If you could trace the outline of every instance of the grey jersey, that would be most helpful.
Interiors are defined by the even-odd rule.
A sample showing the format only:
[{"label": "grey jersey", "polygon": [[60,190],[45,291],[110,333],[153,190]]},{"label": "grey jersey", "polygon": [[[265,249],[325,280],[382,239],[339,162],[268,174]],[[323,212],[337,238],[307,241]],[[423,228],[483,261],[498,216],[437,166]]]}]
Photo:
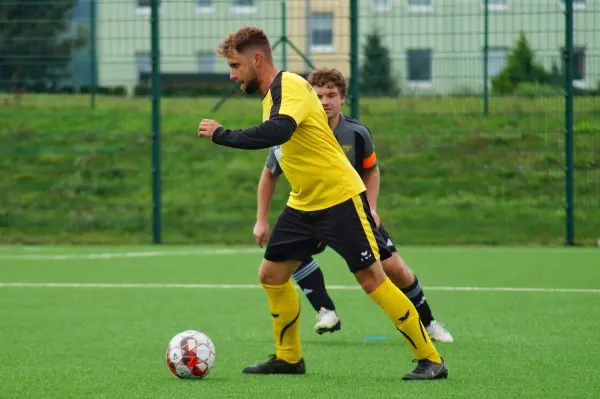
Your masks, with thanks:
[{"label": "grey jersey", "polygon": [[[377,164],[375,154],[375,150],[370,131],[367,127],[356,120],[341,113],[340,122],[334,132],[335,137],[357,172],[362,176],[363,171],[375,167]],[[277,160],[276,153],[277,147],[272,147],[266,159],[265,168],[270,170],[272,175],[281,175],[283,172]]]}]

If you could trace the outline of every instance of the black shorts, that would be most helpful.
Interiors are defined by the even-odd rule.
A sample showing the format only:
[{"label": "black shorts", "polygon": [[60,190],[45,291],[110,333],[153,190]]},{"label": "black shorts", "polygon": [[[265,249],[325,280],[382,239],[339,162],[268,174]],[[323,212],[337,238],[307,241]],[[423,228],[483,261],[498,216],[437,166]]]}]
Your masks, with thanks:
[{"label": "black shorts", "polygon": [[[384,261],[390,257],[391,257],[393,253],[397,252],[397,249],[390,236],[388,232],[384,229],[381,223],[378,230],[382,237],[385,243],[388,250],[386,251],[385,249],[379,248],[380,254],[380,260]],[[312,253],[312,255],[316,255],[321,253],[328,247],[321,242],[317,247]]]},{"label": "black shorts", "polygon": [[365,269],[372,265],[378,258],[391,256],[382,235],[375,226],[365,194],[363,193],[355,197],[327,209],[316,211],[300,211],[286,206],[277,221],[270,236],[265,253],[265,259],[275,262],[290,260],[306,261],[321,245],[329,246],[343,258],[352,272]]}]

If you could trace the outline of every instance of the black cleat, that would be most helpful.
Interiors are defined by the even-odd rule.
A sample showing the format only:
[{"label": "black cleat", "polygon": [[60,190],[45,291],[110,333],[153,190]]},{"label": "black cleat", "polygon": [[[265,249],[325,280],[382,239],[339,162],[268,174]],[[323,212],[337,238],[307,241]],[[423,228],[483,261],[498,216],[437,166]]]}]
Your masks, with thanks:
[{"label": "black cleat", "polygon": [[267,361],[246,367],[243,369],[243,373],[250,374],[305,374],[305,364],[303,358],[297,363],[292,364],[280,359],[277,359],[275,355],[272,355]]},{"label": "black cleat", "polygon": [[448,376],[448,368],[446,364],[442,358],[442,363],[438,363],[431,361],[427,359],[418,360],[418,365],[412,372],[407,374],[402,377],[403,380],[423,380],[446,379]]}]

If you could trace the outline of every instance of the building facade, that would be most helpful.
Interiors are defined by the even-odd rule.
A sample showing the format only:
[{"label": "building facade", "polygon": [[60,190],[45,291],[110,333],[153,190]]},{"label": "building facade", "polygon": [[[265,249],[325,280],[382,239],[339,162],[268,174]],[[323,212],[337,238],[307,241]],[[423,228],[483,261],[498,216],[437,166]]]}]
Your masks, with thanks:
[{"label": "building facade", "polygon": [[[280,44],[273,55],[278,66],[296,72],[308,72],[308,66],[293,49],[292,45],[309,58],[315,66],[335,66],[349,76],[350,62],[350,23],[349,0],[287,0],[284,23],[282,0],[163,0],[160,6],[160,31],[161,69],[162,73],[228,73],[226,62],[216,56],[216,47],[226,34],[248,23],[264,28],[274,44],[285,35],[289,40],[285,65]],[[374,31],[379,32],[392,60],[392,72],[404,92],[447,94],[466,91],[479,92],[483,89],[484,9],[483,0],[359,0],[360,61],[365,63],[363,46],[366,35]],[[506,65],[509,50],[523,30],[535,54],[536,59],[550,69],[553,63],[561,64],[561,50],[564,46],[564,7],[561,0],[488,0],[489,23],[487,72],[491,79]],[[150,45],[150,0],[98,0],[98,72],[100,85],[122,85],[133,86],[138,83],[140,73],[151,70]],[[600,78],[600,30],[596,28],[600,17],[600,0],[575,0],[575,76],[577,86],[596,87]]]}]

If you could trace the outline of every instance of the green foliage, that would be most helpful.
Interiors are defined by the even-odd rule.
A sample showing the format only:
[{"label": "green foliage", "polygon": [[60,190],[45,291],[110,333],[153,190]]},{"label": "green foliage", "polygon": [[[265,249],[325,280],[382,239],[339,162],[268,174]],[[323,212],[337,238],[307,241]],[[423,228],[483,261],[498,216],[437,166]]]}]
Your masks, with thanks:
[{"label": "green foliage", "polygon": [[[515,243],[562,244],[564,235],[564,100],[560,96],[531,99],[512,97],[492,98],[490,115],[482,117],[480,98],[435,98],[362,99],[360,120],[370,128],[376,147],[382,178],[378,211],[391,235],[402,244]],[[95,109],[89,109],[87,95],[25,95],[20,106],[7,105],[0,93],[0,204],[0,242],[149,242],[151,229],[151,162],[152,140],[150,102],[148,98],[98,97]],[[268,151],[242,151],[215,145],[197,137],[196,128],[200,118],[213,118],[233,130],[261,123],[260,99],[231,99],[214,115],[209,111],[219,98],[163,98],[161,141],[163,220],[165,242],[222,243],[255,243],[251,234],[256,214],[256,186]],[[575,99],[576,209],[577,242],[596,245],[600,223],[600,147],[598,98],[580,97]],[[271,208],[272,223],[287,199],[290,185],[281,177]]]},{"label": "green foliage", "polygon": [[519,97],[530,98],[540,97],[544,97],[561,96],[562,92],[560,88],[552,85],[527,82],[523,82],[516,87],[514,94]]},{"label": "green foliage", "polygon": [[382,44],[381,35],[378,31],[374,31],[366,36],[366,41],[363,47],[364,60],[361,68],[360,79],[360,89],[361,93],[366,95],[389,96],[397,96],[400,92],[396,81],[392,75],[392,63],[389,50]]},{"label": "green foliage", "polygon": [[512,51],[509,55],[507,64],[504,68],[497,76],[492,79],[492,92],[495,94],[509,94],[513,93],[520,83],[527,82],[546,84],[550,82],[550,73],[541,65],[536,63],[534,59],[534,54],[528,43],[524,33],[521,32],[516,44]]},{"label": "green foliage", "polygon": [[27,0],[25,1],[11,1],[0,6],[0,59],[7,60],[0,68],[0,80],[12,89],[20,86],[26,81],[37,81],[43,86],[56,85],[60,78],[69,76],[67,68],[73,50],[85,46],[87,34],[82,27],[77,27],[76,32],[66,34],[70,27],[72,11],[78,0],[66,0],[45,2],[37,0]]}]

